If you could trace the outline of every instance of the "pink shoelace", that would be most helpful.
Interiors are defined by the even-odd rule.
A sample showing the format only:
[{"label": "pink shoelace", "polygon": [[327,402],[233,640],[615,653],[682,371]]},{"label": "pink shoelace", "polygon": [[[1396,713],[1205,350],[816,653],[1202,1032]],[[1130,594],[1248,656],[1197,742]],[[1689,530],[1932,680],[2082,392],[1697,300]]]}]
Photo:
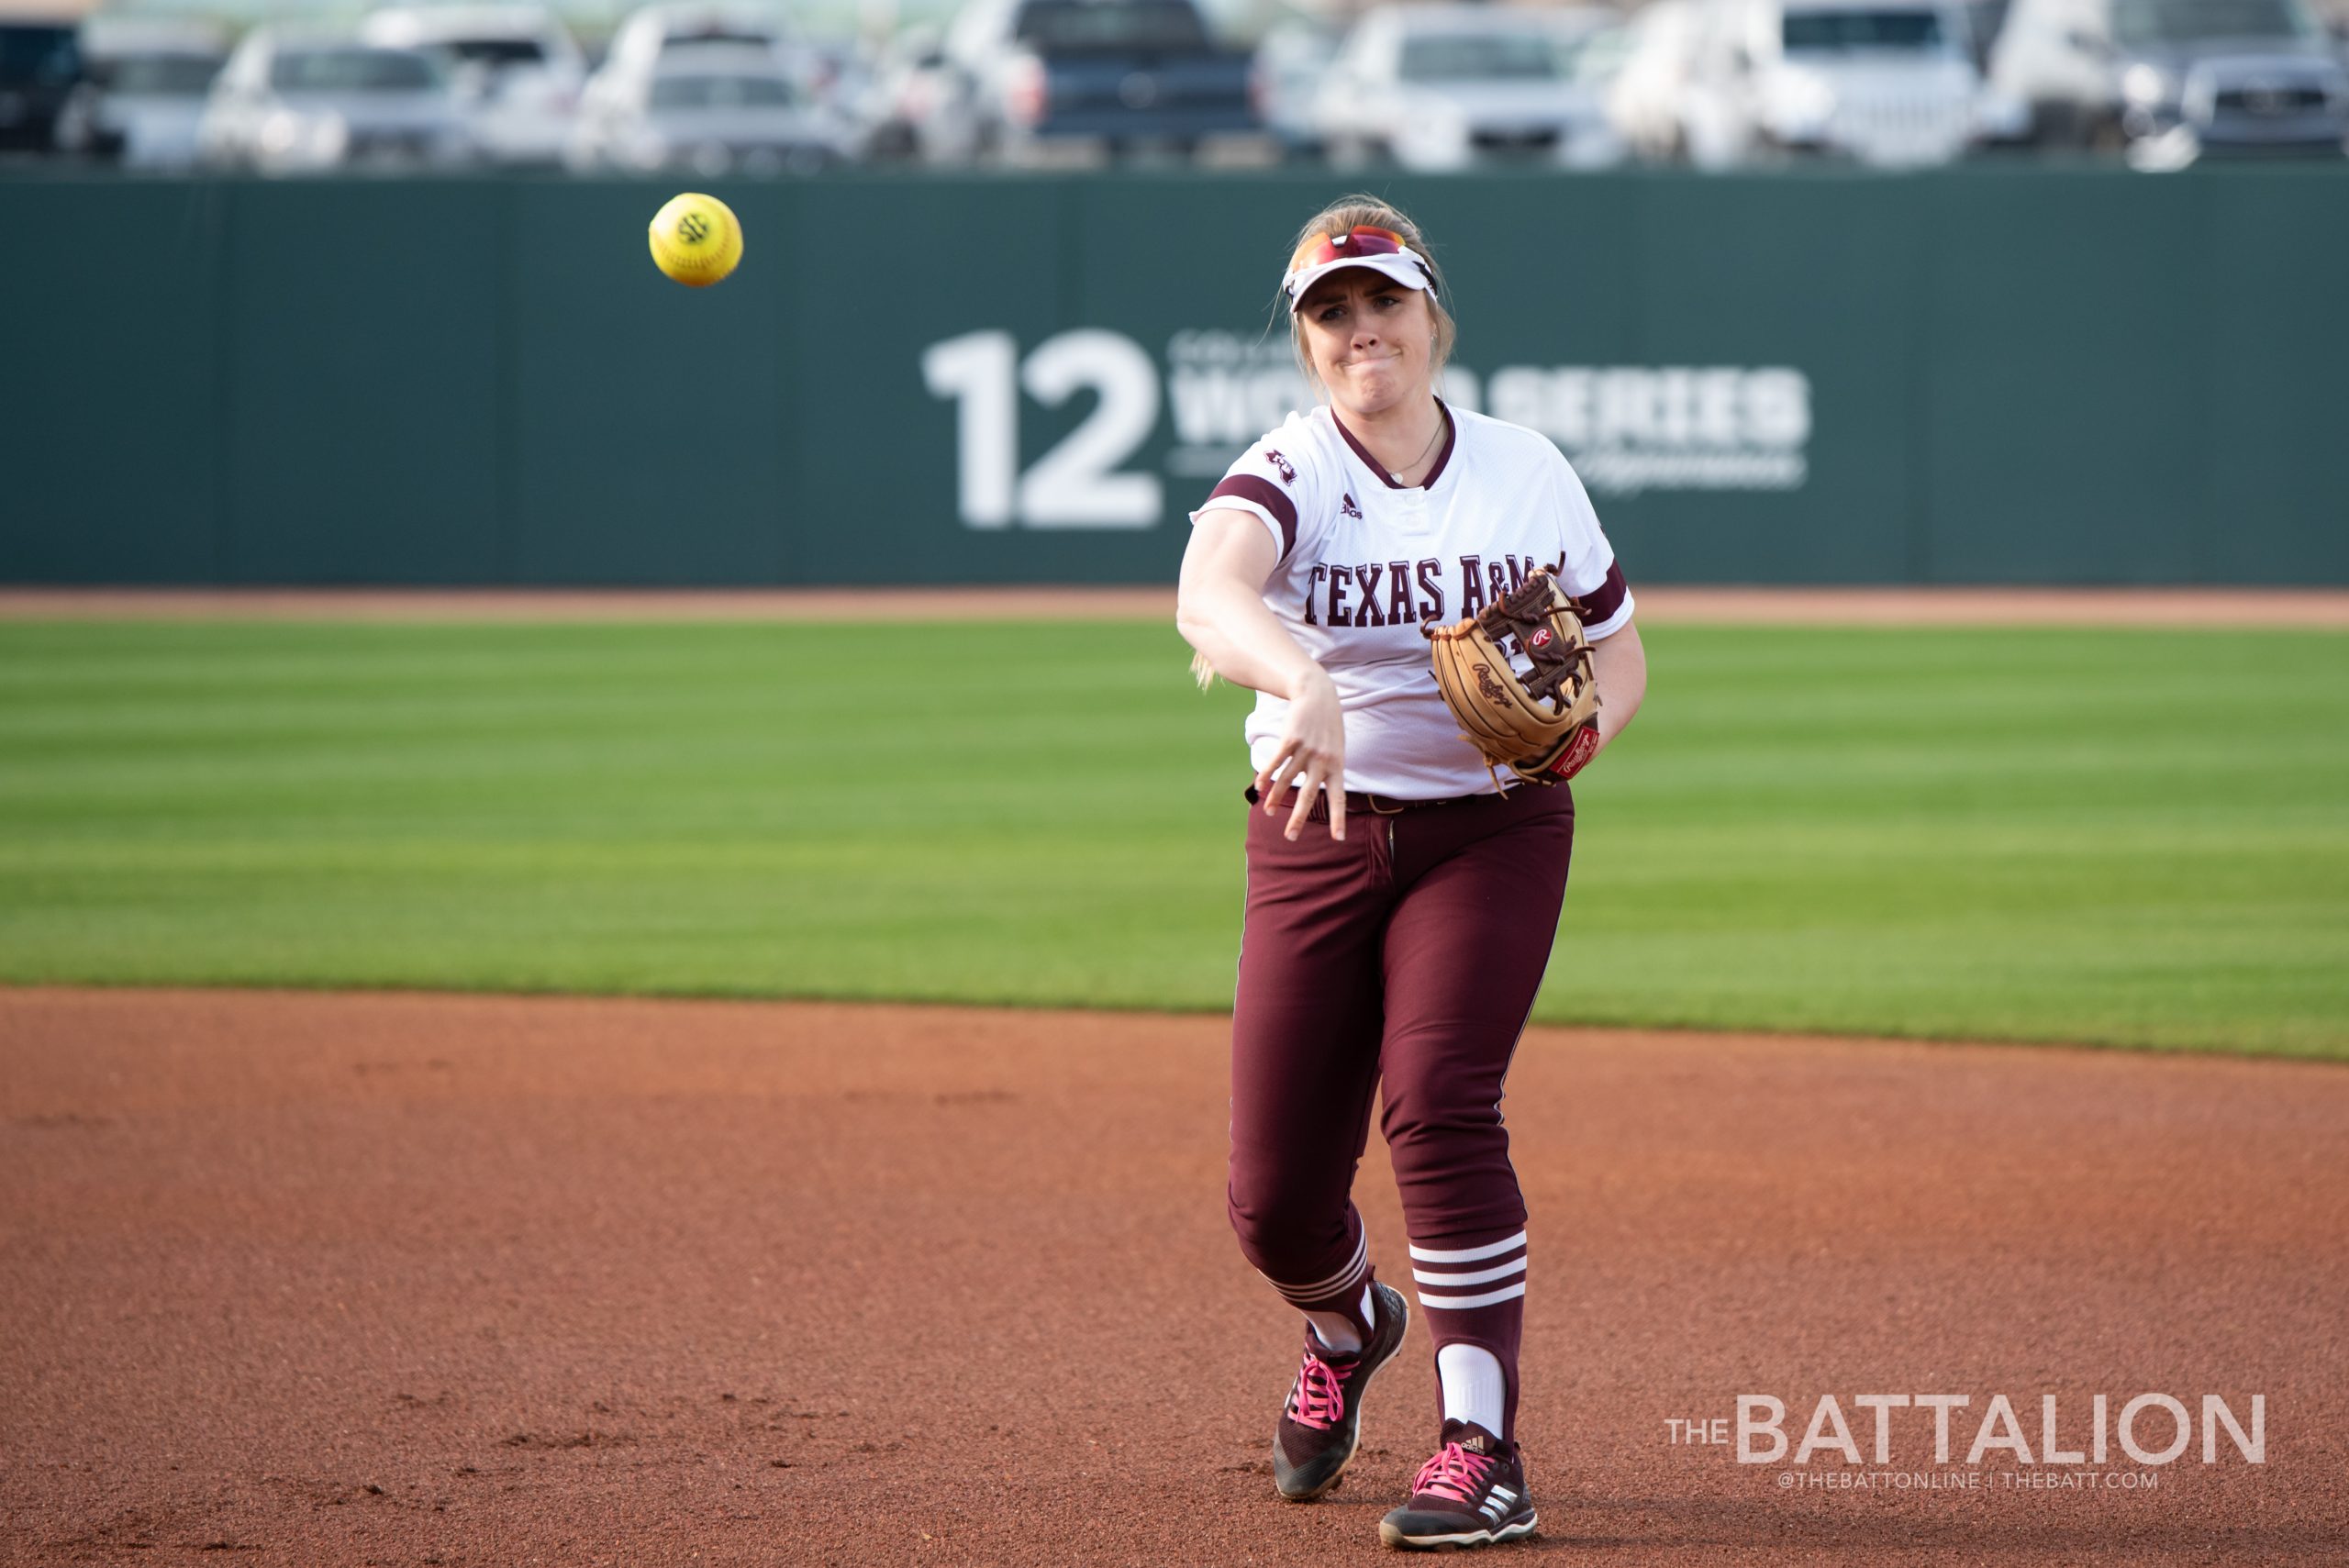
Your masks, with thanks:
[{"label": "pink shoelace", "polygon": [[1486,1473],[1497,1462],[1490,1456],[1470,1452],[1458,1442],[1448,1443],[1422,1467],[1413,1482],[1413,1493],[1431,1493],[1449,1496],[1464,1504],[1470,1503],[1482,1484]]},{"label": "pink shoelace", "polygon": [[1297,1424],[1318,1429],[1334,1429],[1344,1417],[1344,1398],[1340,1373],[1308,1349],[1305,1355],[1290,1406],[1290,1416]]}]

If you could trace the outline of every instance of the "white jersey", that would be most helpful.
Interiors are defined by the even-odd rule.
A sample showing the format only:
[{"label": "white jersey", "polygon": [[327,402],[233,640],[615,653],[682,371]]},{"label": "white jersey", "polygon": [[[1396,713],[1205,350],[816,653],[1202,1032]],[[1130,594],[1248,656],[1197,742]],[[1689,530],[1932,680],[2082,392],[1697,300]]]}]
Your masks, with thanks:
[{"label": "white jersey", "polygon": [[[1263,590],[1265,605],[1331,677],[1341,703],[1346,738],[1345,787],[1408,800],[1494,792],[1496,785],[1478,751],[1464,740],[1435,682],[1422,625],[1456,622],[1512,588],[1534,567],[1549,566],[1569,594],[1585,602],[1586,632],[1596,641],[1621,628],[1635,607],[1583,486],[1562,453],[1538,431],[1449,407],[1453,433],[1421,486],[1399,486],[1323,406],[1269,432],[1234,464],[1193,520],[1212,508],[1252,512],[1273,533],[1280,555]],[[1286,720],[1287,701],[1262,693],[1243,728],[1257,770],[1271,761]]]}]

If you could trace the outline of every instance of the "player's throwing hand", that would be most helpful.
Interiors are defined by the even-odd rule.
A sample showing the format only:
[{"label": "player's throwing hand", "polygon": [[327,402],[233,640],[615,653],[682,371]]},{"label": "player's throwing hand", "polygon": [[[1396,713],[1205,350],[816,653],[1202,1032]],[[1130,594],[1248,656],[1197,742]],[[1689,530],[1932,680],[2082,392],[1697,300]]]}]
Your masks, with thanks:
[{"label": "player's throwing hand", "polygon": [[1284,835],[1293,841],[1304,828],[1317,798],[1326,795],[1330,837],[1345,839],[1344,733],[1341,702],[1335,684],[1317,663],[1303,673],[1290,697],[1288,717],[1271,757],[1258,772],[1253,784],[1267,817],[1277,813],[1292,785],[1297,794]]}]

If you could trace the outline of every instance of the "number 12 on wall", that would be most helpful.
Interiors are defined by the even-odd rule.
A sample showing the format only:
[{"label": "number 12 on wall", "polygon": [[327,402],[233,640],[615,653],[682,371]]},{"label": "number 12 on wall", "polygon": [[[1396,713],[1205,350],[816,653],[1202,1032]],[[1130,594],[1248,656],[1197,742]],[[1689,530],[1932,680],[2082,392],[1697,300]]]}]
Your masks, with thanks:
[{"label": "number 12 on wall", "polygon": [[[1007,528],[1133,529],[1156,526],[1163,512],[1163,486],[1158,475],[1117,472],[1150,437],[1157,423],[1161,395],[1158,370],[1146,351],[1122,333],[1081,328],[1050,337],[1017,363],[1017,343],[1009,331],[981,330],[936,343],[922,352],[921,369],[930,395],[957,402],[957,506],[962,522],[974,528]],[[1099,398],[1095,410],[1026,471],[1019,472],[1019,392],[1055,408],[1082,389],[1092,389]]]}]

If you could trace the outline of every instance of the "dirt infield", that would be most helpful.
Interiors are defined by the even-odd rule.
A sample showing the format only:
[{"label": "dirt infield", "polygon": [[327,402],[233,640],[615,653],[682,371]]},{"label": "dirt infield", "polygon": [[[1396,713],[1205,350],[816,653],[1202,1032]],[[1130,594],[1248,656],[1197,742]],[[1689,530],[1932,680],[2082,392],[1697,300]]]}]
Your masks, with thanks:
[{"label": "dirt infield", "polygon": [[[893,615],[937,618],[1173,619],[1172,587],[638,591],[507,590],[184,590],[0,588],[0,618],[256,618],[386,620],[861,620]],[[1901,625],[2087,625],[2349,628],[2349,592],[2327,589],[1763,588],[1661,586],[1638,589],[1641,617],[1652,623]]]},{"label": "dirt infield", "polygon": [[[1368,1402],[1366,1450],[1332,1501],[1300,1508],[1274,1501],[1265,1449],[1298,1329],[1240,1261],[1221,1213],[1225,1022],[1205,1018],[717,1003],[21,990],[0,1003],[0,1560],[28,1563],[196,1560],[294,1564],[1328,1563],[1379,1558],[1375,1530],[1431,1439],[1435,1407],[1424,1327]],[[1544,1534],[1497,1559],[1586,1563],[2338,1563],[2349,1560],[2348,1073],[2328,1065],[1836,1040],[1536,1030],[1518,1057],[1508,1111],[1534,1218],[1524,1432]],[[2009,1396],[2036,1451],[2043,1394],[2060,1396],[2059,1440],[2084,1450],[2094,1394],[2266,1404],[2265,1462],[2193,1442],[2176,1462],[2020,1469],[2010,1452],[1964,1462],[1990,1396]],[[1782,1397],[1797,1441],[1821,1394],[1837,1395],[1866,1458],[1865,1393],[1965,1394],[1945,1466],[1920,1410],[1894,1411],[1889,1462],[1738,1465],[1729,1448],[1672,1443],[1668,1419],[1730,1418],[1742,1392]],[[1360,1187],[1380,1262],[1405,1255],[1390,1179],[1375,1140]],[[2112,1477],[2094,1489],[2016,1487],[2031,1474]],[[2173,1424],[2156,1408],[2135,1429],[2142,1448],[2164,1447]]]}]

